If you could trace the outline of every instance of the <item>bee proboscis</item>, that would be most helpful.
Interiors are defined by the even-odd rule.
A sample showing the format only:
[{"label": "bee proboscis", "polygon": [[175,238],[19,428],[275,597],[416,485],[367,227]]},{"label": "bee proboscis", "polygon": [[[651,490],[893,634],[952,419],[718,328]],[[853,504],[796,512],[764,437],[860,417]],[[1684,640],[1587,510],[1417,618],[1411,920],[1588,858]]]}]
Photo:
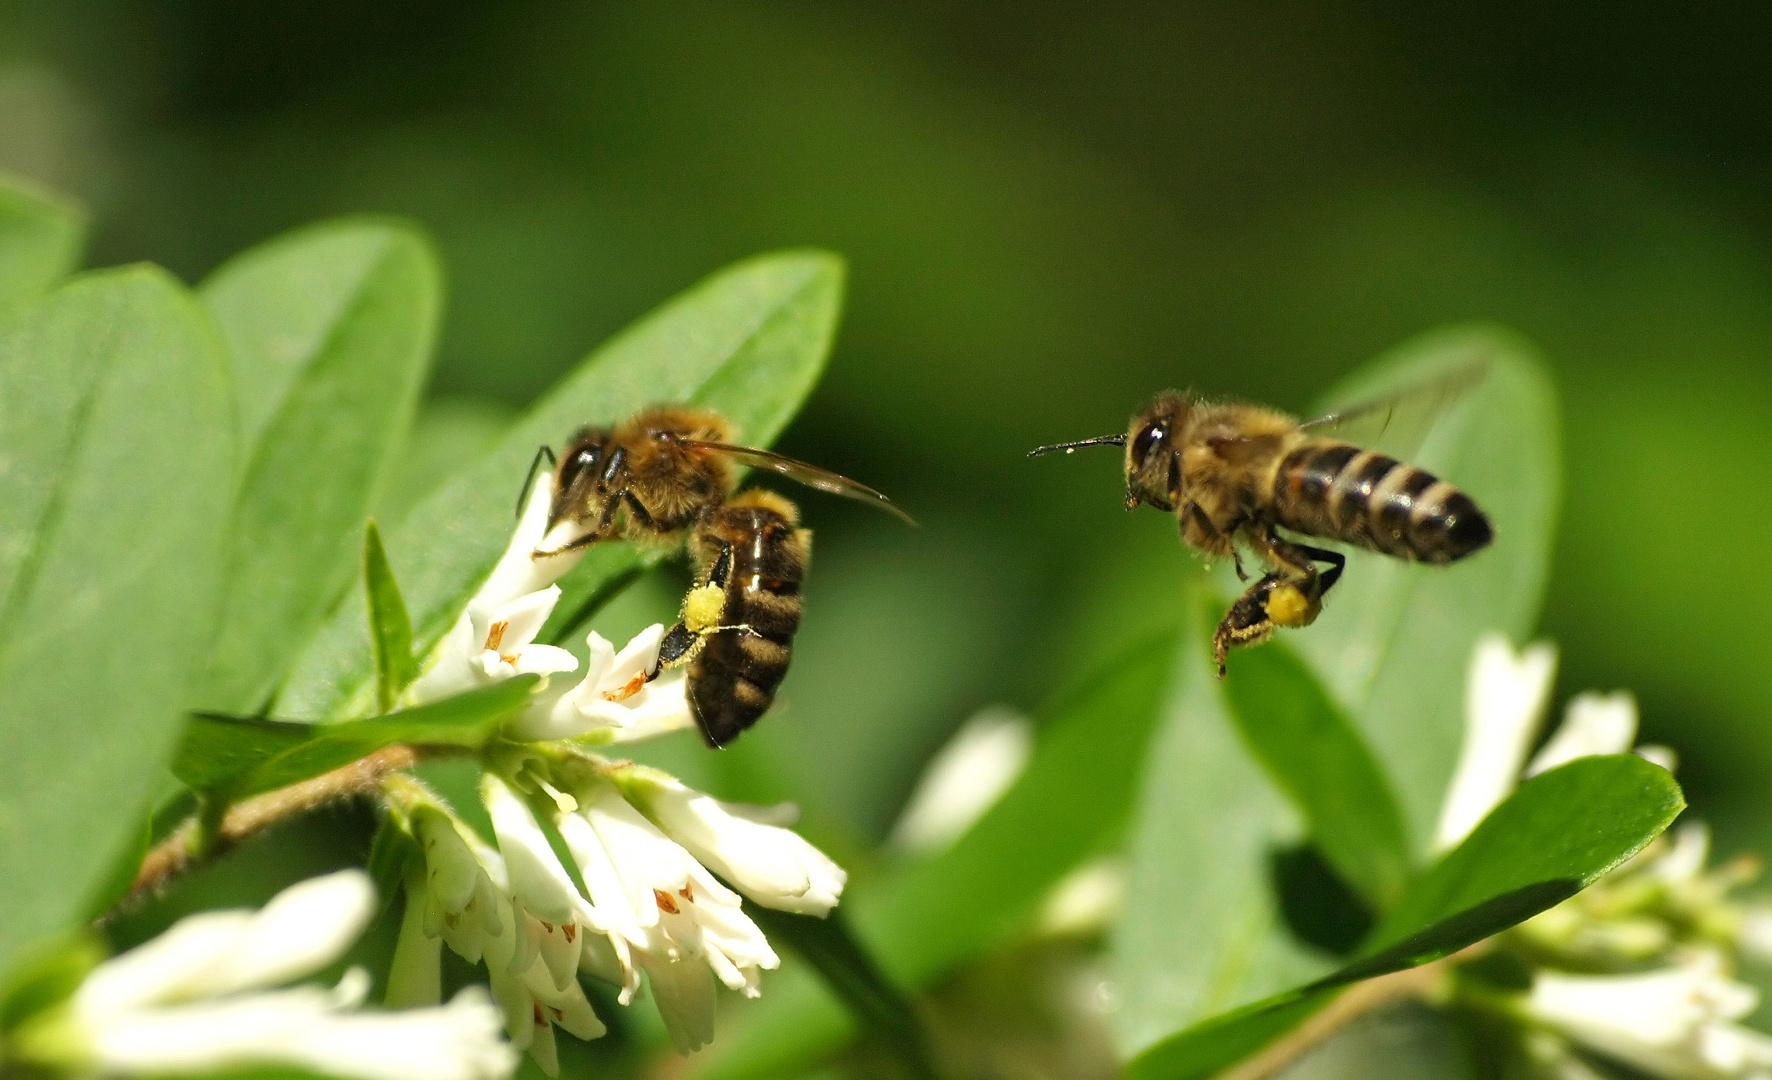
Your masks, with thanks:
[{"label": "bee proboscis", "polygon": [[1400,410],[1435,410],[1482,377],[1486,369],[1477,364],[1394,395],[1306,422],[1261,406],[1207,402],[1189,393],[1165,392],[1133,419],[1126,433],[1036,448],[1032,456],[1102,444],[1124,447],[1127,510],[1146,504],[1176,514],[1184,542],[1209,556],[1232,558],[1245,581],[1237,544],[1247,546],[1269,569],[1235,601],[1214,633],[1215,660],[1222,678],[1228,650],[1269,641],[1276,627],[1307,627],[1320,613],[1324,595],[1342,578],[1345,555],[1304,543],[1281,532],[1336,541],[1403,559],[1437,565],[1450,564],[1487,546],[1494,536],[1487,516],[1467,494],[1423,469],[1348,440],[1361,424],[1382,430]]}]

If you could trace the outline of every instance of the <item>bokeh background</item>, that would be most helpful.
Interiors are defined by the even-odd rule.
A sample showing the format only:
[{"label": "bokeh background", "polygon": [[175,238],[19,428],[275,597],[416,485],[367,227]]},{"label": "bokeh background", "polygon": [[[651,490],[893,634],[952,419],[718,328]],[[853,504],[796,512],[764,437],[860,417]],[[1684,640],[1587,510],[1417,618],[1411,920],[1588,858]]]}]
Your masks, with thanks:
[{"label": "bokeh background", "polygon": [[[1185,562],[1166,518],[1121,512],[1114,455],[1027,461],[1033,444],[1116,431],[1155,388],[1183,385],[1302,409],[1341,374],[1389,345],[1449,320],[1500,320],[1541,345],[1560,383],[1568,474],[1558,553],[1542,628],[1564,649],[1559,690],[1630,687],[1641,697],[1647,736],[1678,748],[1691,802],[1718,826],[1722,849],[1772,848],[1772,499],[1772,121],[1765,59],[1772,9],[1753,6],[1330,3],[581,3],[469,0],[244,4],[205,0],[0,2],[0,165],[78,195],[94,213],[93,264],[153,259],[194,280],[240,248],[318,216],[367,211],[415,217],[438,237],[451,281],[432,405],[388,502],[403,502],[614,330],[723,263],[767,248],[819,244],[849,257],[851,298],[828,378],[781,448],[884,488],[924,522],[920,531],[816,495],[801,499],[818,545],[799,651],[779,715],[715,764],[681,746],[679,766],[730,793],[797,798],[817,835],[840,852],[860,852],[885,836],[922,762],[967,715],[995,702],[1029,709],[1121,640],[1175,617],[1164,600]],[[637,625],[675,606],[668,575],[623,598],[608,620]]]}]

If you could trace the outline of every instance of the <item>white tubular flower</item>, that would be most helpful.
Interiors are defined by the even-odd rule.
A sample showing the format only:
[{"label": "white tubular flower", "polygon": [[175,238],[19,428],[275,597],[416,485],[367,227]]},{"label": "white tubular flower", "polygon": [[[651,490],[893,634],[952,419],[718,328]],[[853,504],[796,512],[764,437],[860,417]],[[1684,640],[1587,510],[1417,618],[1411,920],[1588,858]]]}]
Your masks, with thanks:
[{"label": "white tubular flower", "polygon": [[666,835],[753,900],[769,908],[824,917],[837,904],[847,880],[846,871],[791,829],[778,826],[784,808],[763,808],[723,802],[691,788],[658,770],[636,767],[623,771],[618,780],[623,793]]},{"label": "white tubular flower", "polygon": [[1639,723],[1635,699],[1630,693],[1621,691],[1610,695],[1588,692],[1576,696],[1567,707],[1564,720],[1552,737],[1532,759],[1524,773],[1529,777],[1586,756],[1628,753],[1634,743]]},{"label": "white tubular flower", "polygon": [[659,647],[666,628],[655,623],[635,636],[618,654],[608,641],[594,631],[587,637],[588,659],[585,678],[575,687],[558,694],[541,694],[511,729],[516,738],[535,740],[578,738],[601,744],[642,740],[690,727],[695,723],[686,695],[686,671],[669,672],[648,683],[647,676],[657,665]]},{"label": "white tubular flower", "polygon": [[1733,1023],[1755,1009],[1759,996],[1753,988],[1725,977],[1717,954],[1702,951],[1678,967],[1637,975],[1593,976],[1540,972],[1524,1002],[1525,1013],[1537,1022],[1558,1031],[1574,1041],[1651,1074],[1677,1080],[1740,1077],[1772,1066],[1772,1039]]},{"label": "white tubular flower", "polygon": [[[729,988],[756,997],[760,970],[777,968],[779,961],[759,928],[742,912],[739,897],[722,885],[686,851],[629,804],[611,782],[599,779],[577,789],[578,812],[560,814],[557,824],[581,871],[597,913],[611,931],[619,953],[625,951],[650,978],[662,1017],[679,1051],[688,1053],[712,1038],[714,997],[711,979],[716,976]],[[637,984],[631,966],[622,997],[629,1001]]]},{"label": "white tubular flower", "polygon": [[952,844],[989,810],[1019,776],[1032,752],[1032,730],[1026,718],[1004,706],[984,709],[965,724],[930,761],[894,827],[889,843],[903,852],[933,853]]},{"label": "white tubular flower", "polygon": [[1538,642],[1517,654],[1503,635],[1484,634],[1474,649],[1467,677],[1464,740],[1459,760],[1445,798],[1435,836],[1435,850],[1447,850],[1459,844],[1515,787],[1546,702],[1556,661],[1555,647]]},{"label": "white tubular flower", "polygon": [[52,1023],[19,1033],[23,1051],[38,1060],[111,1075],[208,1074],[255,1067],[288,1066],[362,1080],[486,1080],[509,1077],[517,1065],[515,1052],[498,1037],[498,1015],[480,991],[466,990],[447,1006],[382,1013],[357,1012],[369,984],[365,974],[354,970],[332,991],[311,987],[267,989],[333,963],[353,941],[375,910],[374,890],[362,871],[347,870],[292,886],[258,912],[220,911],[186,917],[154,941],[97,966]]},{"label": "white tubular flower", "polygon": [[541,559],[533,558],[536,550],[553,550],[571,539],[572,526],[565,523],[544,537],[553,491],[553,477],[551,473],[537,477],[509,545],[487,579],[433,653],[428,668],[406,693],[407,704],[423,704],[519,674],[532,673],[545,675],[576,670],[578,660],[562,648],[532,643],[561,594],[552,583],[572,568],[583,555],[583,549]]}]

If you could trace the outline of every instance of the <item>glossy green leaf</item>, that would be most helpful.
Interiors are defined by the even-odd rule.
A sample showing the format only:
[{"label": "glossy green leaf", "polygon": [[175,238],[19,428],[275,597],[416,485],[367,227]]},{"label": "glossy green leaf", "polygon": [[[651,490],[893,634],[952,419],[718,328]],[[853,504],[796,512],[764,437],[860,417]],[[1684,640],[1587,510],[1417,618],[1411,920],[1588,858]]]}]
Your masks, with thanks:
[{"label": "glossy green leaf", "polygon": [[1490,516],[1497,537],[1490,548],[1450,567],[1415,566],[1381,555],[1353,552],[1345,575],[1314,627],[1285,635],[1361,729],[1389,779],[1403,813],[1412,853],[1425,855],[1460,746],[1465,669],[1476,638],[1496,629],[1521,642],[1536,623],[1548,574],[1560,488],[1560,442],[1554,392],[1534,349],[1513,334],[1489,326],[1440,330],[1400,346],[1355,374],[1326,399],[1325,409],[1417,385],[1476,362],[1488,365],[1484,380],[1439,415],[1420,446],[1407,454],[1419,465],[1465,489]]},{"label": "glossy green leaf", "polygon": [[1320,1007],[1345,985],[1443,958],[1563,901],[1624,862],[1663,831],[1685,806],[1679,787],[1668,772],[1632,755],[1583,758],[1528,780],[1460,845],[1409,887],[1357,960],[1321,979],[1210,1020],[1149,1048],[1131,1062],[1127,1075],[1138,1080],[1180,1080],[1211,1075],[1263,1046]]},{"label": "glossy green leaf", "polygon": [[[845,899],[858,938],[894,984],[914,990],[925,987],[956,965],[1002,944],[1021,928],[1054,884],[1087,858],[1109,847],[1126,824],[1134,789],[1132,784],[1158,715],[1173,663],[1174,639],[1168,636],[1139,644],[1054,705],[1032,758],[1012,788],[963,836],[939,855],[907,866],[868,887],[854,889]],[[744,1028],[698,1057],[695,1075],[733,1080],[779,1076],[817,1060],[855,1034],[856,1021],[824,984],[801,980],[773,989],[751,1008]]]},{"label": "glossy green leaf", "polygon": [[173,765],[175,775],[195,789],[219,793],[230,801],[308,779],[396,743],[423,747],[455,747],[474,750],[484,746],[506,719],[522,708],[539,677],[523,675],[419,707],[372,718],[322,725],[205,713],[192,715]]},{"label": "glossy green leaf", "polygon": [[889,1048],[913,1077],[930,1078],[936,1076],[923,1028],[908,1000],[886,977],[867,950],[856,941],[839,907],[824,918],[775,911],[746,903],[746,911],[771,940],[785,941],[818,972],[825,984],[844,1003],[850,1016]]},{"label": "glossy green leaf", "polygon": [[[834,333],[842,289],[842,263],[819,252],[790,252],[751,259],[722,271],[671,301],[604,345],[521,419],[489,450],[420,503],[387,537],[389,553],[411,612],[418,649],[424,652],[444,633],[503,551],[512,528],[512,506],[538,445],[562,446],[582,424],[614,422],[646,405],[683,400],[715,408],[733,422],[738,439],[766,446],[788,422],[821,373]],[[360,600],[342,606],[305,653],[280,699],[279,712],[308,717],[360,714],[373,706],[374,674]],[[542,637],[555,638],[571,629],[586,601],[641,564],[641,557],[626,545],[611,544],[587,559],[560,583],[566,593]]]},{"label": "glossy green leaf", "polygon": [[0,174],[0,311],[6,311],[38,295],[76,268],[84,242],[86,229],[85,215],[71,203],[16,177]]},{"label": "glossy green leaf", "polygon": [[1396,898],[1411,870],[1402,818],[1388,782],[1357,728],[1323,690],[1317,679],[1281,642],[1234,655],[1223,686],[1234,722],[1250,750],[1303,815],[1310,836],[1336,870],[1381,910]]},{"label": "glossy green leaf", "polygon": [[149,267],[82,276],[61,286],[0,331],[0,911],[0,968],[24,946],[76,920],[137,832],[148,795],[177,740],[195,659],[212,632],[218,594],[217,574],[235,465],[227,375],[201,307],[170,276]]},{"label": "glossy green leaf", "polygon": [[377,675],[377,699],[379,712],[391,712],[401,693],[417,676],[417,662],[413,654],[411,622],[397,582],[389,565],[376,523],[372,519],[365,530],[364,573],[368,616]]},{"label": "glossy green leaf", "polygon": [[1131,1054],[1204,1018],[1311,979],[1331,969],[1329,958],[1307,951],[1287,930],[1273,884],[1274,853],[1302,835],[1299,816],[1241,740],[1212,666],[1205,586],[1195,577],[1175,600],[1185,612],[1181,669],[1141,780],[1130,852],[1132,865],[1125,910],[1114,932],[1109,963],[1121,1006],[1112,1017],[1121,1052]]},{"label": "glossy green leaf", "polygon": [[441,271],[427,239],[408,226],[348,219],[302,229],[247,252],[220,268],[201,290],[227,343],[248,459],[234,516],[226,605],[200,700],[204,707],[227,712],[257,712],[356,574],[360,533],[385,462],[404,439],[431,357],[442,294]]}]

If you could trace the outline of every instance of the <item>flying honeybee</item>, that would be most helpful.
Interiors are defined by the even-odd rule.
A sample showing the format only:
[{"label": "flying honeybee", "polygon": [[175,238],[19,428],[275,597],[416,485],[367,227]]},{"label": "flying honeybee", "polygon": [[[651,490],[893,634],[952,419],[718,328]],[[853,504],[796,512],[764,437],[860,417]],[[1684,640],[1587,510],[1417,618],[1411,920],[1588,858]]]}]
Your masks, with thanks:
[{"label": "flying honeybee", "polygon": [[1219,676],[1223,677],[1228,649],[1267,642],[1276,628],[1309,626],[1320,613],[1324,594],[1340,580],[1346,561],[1341,553],[1297,542],[1279,531],[1338,541],[1402,559],[1438,565],[1453,563],[1490,544],[1493,534],[1487,517],[1467,494],[1422,469],[1347,441],[1363,426],[1381,432],[1400,411],[1429,414],[1479,378],[1485,370],[1480,364],[1405,392],[1303,423],[1278,411],[1252,405],[1208,403],[1189,394],[1165,392],[1133,419],[1126,433],[1037,448],[1032,456],[1096,445],[1124,446],[1127,510],[1146,504],[1177,514],[1183,541],[1207,555],[1233,558],[1239,578],[1246,580],[1236,546],[1241,542],[1270,569],[1231,606],[1212,639]]},{"label": "flying honeybee", "polygon": [[[712,747],[724,746],[763,715],[785,675],[801,611],[799,592],[810,554],[811,532],[798,526],[798,509],[786,498],[756,489],[734,495],[737,464],[769,469],[815,489],[868,503],[914,524],[910,517],[874,489],[826,470],[767,451],[733,444],[731,425],[716,412],[684,407],[652,407],[611,428],[583,428],[554,463],[556,480],[547,531],[566,521],[584,530],[575,539],[553,550],[533,552],[538,559],[613,538],[667,539],[686,529],[697,580],[684,602],[681,620],[666,633],[651,679],[668,668],[688,665],[688,698],[703,739]],[[554,455],[543,446],[534,464]]]}]

